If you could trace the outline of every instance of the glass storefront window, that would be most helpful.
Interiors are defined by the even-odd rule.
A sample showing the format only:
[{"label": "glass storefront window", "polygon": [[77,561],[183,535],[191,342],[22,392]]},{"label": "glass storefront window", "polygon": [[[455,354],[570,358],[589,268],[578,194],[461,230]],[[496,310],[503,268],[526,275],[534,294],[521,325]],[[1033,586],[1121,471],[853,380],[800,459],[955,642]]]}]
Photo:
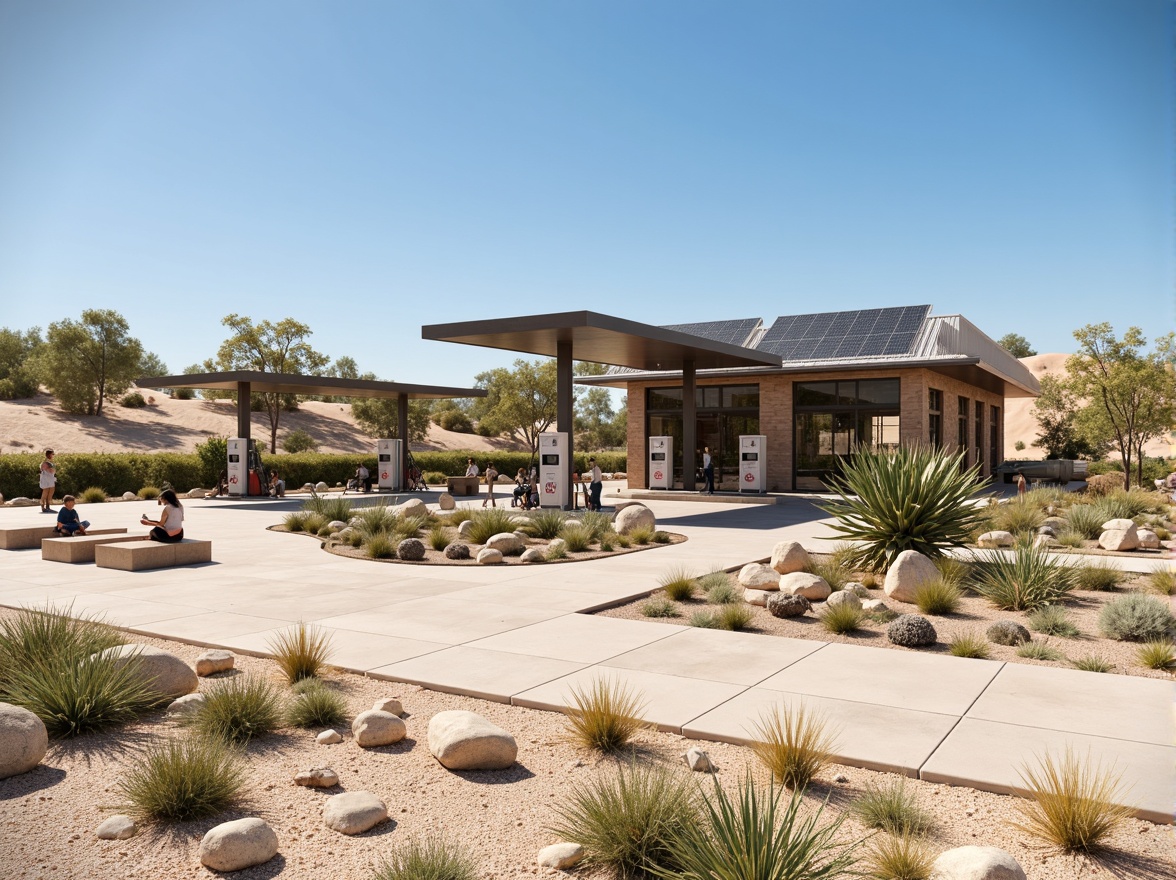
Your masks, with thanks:
[{"label": "glass storefront window", "polygon": [[859,380],[856,397],[859,405],[870,405],[899,407],[900,401],[900,379],[883,379]]},{"label": "glass storefront window", "polygon": [[722,394],[721,407],[725,409],[738,408],[758,408],[760,403],[759,385],[745,385],[743,386],[720,386]]},{"label": "glass storefront window", "polygon": [[[678,388],[650,388],[648,392],[648,401],[647,405],[649,410],[681,410],[683,406],[682,389]],[[657,433],[650,436],[659,436]]]},{"label": "glass storefront window", "polygon": [[794,399],[796,406],[834,406],[837,402],[837,382],[810,382],[810,383],[796,383]]},{"label": "glass storefront window", "polygon": [[674,486],[683,486],[683,468],[693,461],[693,466],[701,468],[701,448],[709,446],[715,466],[716,488],[734,490],[739,489],[738,466],[738,436],[759,433],[759,412],[760,392],[758,384],[743,385],[706,385],[696,387],[697,424],[696,433],[698,455],[683,454],[682,388],[649,388],[647,394],[647,436],[670,436],[674,438]]},{"label": "glass storefront window", "polygon": [[795,455],[795,485],[797,489],[823,489],[829,476],[837,472],[840,460],[851,456],[860,449],[882,452],[898,449],[900,421],[900,379],[840,380],[836,382],[794,383]]}]

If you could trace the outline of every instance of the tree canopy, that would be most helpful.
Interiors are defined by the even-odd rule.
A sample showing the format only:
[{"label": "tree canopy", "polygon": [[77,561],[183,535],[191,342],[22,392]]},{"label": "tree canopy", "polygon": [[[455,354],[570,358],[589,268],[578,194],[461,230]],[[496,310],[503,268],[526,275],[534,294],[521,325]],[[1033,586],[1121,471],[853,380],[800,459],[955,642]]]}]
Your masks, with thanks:
[{"label": "tree canopy", "polygon": [[84,310],[79,321],[67,319],[49,325],[46,344],[36,351],[34,371],[67,412],[101,415],[104,401],[122,395],[139,376],[144,353],[140,340],[130,336],[128,322],[116,310]]},{"label": "tree canopy", "polygon": [[6,400],[30,398],[35,396],[39,389],[39,381],[34,369],[34,356],[43,343],[39,327],[35,327],[26,332],[4,328],[0,329],[0,399]]},{"label": "tree canopy", "polygon": [[537,451],[539,434],[547,430],[557,419],[557,365],[554,359],[535,361],[516,359],[512,369],[502,367],[480,373],[475,378],[476,387],[487,389],[487,397],[475,399],[471,406],[471,414],[481,427],[493,434],[505,434],[526,445],[533,456]]},{"label": "tree canopy", "polygon": [[1025,337],[1015,333],[1008,333],[997,340],[998,344],[1005,349],[1016,358],[1023,358],[1032,356],[1037,354]]}]

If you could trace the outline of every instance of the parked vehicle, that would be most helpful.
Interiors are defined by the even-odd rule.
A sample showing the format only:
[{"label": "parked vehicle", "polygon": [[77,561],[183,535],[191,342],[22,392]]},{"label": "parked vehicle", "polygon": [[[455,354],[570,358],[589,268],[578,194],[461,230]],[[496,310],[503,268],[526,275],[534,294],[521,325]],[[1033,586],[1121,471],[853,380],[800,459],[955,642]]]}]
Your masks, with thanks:
[{"label": "parked vehicle", "polygon": [[1016,479],[1017,472],[1023,473],[1029,482],[1049,482],[1063,485],[1073,480],[1085,480],[1087,475],[1087,461],[1058,460],[1006,460],[996,469],[996,475],[1003,478],[1003,483],[1010,484]]}]

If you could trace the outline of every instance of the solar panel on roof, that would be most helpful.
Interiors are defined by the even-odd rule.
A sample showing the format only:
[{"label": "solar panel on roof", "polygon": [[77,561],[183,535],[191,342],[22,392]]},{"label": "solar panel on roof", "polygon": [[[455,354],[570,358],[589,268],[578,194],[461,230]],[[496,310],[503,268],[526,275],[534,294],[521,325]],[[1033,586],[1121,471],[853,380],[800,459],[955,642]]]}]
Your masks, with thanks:
[{"label": "solar panel on roof", "polygon": [[928,305],[914,306],[778,317],[763,335],[757,349],[779,355],[785,361],[815,360],[907,354],[932,307]]},{"label": "solar panel on roof", "polygon": [[689,334],[719,342],[741,346],[745,346],[753,333],[761,326],[761,319],[757,318],[729,320],[688,324],[665,325],[661,328]]}]

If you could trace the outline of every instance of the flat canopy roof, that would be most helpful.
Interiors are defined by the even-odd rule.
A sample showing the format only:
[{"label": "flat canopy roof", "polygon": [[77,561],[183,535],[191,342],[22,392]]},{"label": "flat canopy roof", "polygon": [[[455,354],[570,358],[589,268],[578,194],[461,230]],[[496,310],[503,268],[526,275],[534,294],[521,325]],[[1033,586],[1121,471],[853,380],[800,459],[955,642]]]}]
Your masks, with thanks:
[{"label": "flat canopy roof", "polygon": [[249,382],[251,393],[279,393],[396,399],[402,395],[410,399],[442,399],[486,396],[486,390],[477,388],[455,388],[382,381],[272,373],[260,371],[230,371],[199,374],[140,378],[136,384],[142,388],[177,387],[237,391],[238,383]]},{"label": "flat canopy roof", "polygon": [[576,360],[647,370],[679,370],[692,361],[696,369],[781,365],[779,356],[680,332],[588,311],[570,312],[422,326],[422,338],[555,357],[559,343],[572,343],[572,357]]}]

